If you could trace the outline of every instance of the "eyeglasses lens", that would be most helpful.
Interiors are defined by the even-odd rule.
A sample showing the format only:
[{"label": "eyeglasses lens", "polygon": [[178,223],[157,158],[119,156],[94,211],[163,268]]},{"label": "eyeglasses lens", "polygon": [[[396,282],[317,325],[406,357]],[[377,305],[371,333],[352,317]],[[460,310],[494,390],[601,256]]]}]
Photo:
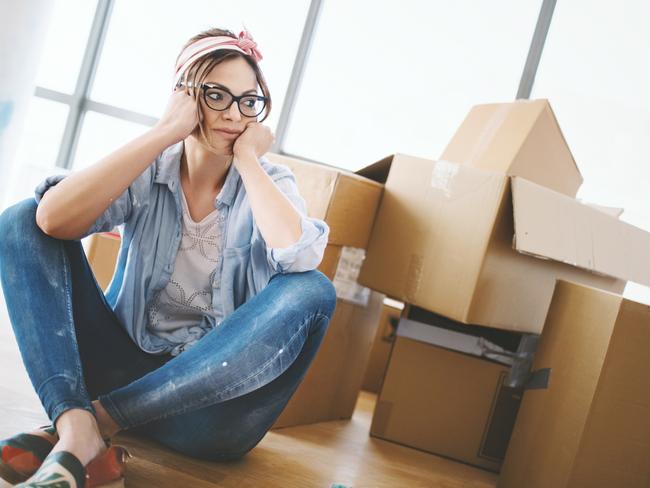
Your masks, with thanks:
[{"label": "eyeglasses lens", "polygon": [[[227,92],[218,88],[207,88],[205,95],[208,106],[219,111],[224,110],[229,107],[232,101],[232,96]],[[254,95],[246,96],[240,99],[239,104],[240,110],[243,115],[253,117],[259,115],[262,111],[264,107],[264,98],[261,99]]]}]

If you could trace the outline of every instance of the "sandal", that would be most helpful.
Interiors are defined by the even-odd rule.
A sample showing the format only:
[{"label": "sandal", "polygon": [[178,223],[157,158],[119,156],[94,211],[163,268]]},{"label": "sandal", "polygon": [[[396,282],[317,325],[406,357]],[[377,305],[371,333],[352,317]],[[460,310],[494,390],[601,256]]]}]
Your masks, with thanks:
[{"label": "sandal", "polygon": [[26,480],[37,471],[58,440],[56,430],[52,424],[36,429],[49,434],[44,436],[33,433],[21,433],[9,438],[0,441],[0,487],[12,485]]},{"label": "sandal", "polygon": [[34,488],[58,486],[63,487],[86,488],[124,488],[124,477],[127,459],[133,457],[125,446],[111,445],[108,449],[92,460],[85,468],[77,457],[67,451],[59,451],[49,454],[34,475],[23,483],[18,484],[13,488]]}]

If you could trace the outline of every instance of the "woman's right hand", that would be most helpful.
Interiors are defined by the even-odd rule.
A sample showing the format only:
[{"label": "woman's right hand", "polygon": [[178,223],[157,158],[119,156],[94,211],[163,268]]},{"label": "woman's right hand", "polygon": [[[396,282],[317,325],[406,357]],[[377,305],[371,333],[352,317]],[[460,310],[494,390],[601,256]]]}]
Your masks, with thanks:
[{"label": "woman's right hand", "polygon": [[199,122],[198,119],[195,100],[191,93],[185,88],[176,87],[169,98],[163,115],[155,125],[153,129],[165,131],[173,141],[172,143],[176,143],[184,139],[191,134]]}]

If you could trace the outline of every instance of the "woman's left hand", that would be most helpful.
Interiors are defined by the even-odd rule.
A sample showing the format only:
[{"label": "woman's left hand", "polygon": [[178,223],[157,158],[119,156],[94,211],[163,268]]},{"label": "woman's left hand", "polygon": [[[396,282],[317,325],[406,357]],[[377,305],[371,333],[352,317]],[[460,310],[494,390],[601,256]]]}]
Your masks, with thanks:
[{"label": "woman's left hand", "polygon": [[258,158],[268,152],[275,140],[275,136],[269,127],[257,122],[249,122],[244,130],[237,138],[233,146],[233,153],[235,156],[248,152],[253,152]]}]

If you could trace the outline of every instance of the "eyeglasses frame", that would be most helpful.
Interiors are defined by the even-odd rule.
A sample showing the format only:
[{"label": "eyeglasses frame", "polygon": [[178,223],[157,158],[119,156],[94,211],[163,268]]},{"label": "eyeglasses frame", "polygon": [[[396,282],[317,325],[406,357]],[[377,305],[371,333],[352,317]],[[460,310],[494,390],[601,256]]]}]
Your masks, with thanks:
[{"label": "eyeglasses frame", "polygon": [[[242,116],[250,118],[258,117],[264,110],[268,101],[268,98],[260,95],[246,94],[240,96],[236,96],[231,92],[227,88],[205,83],[201,83],[200,85],[195,85],[191,82],[187,83],[181,80],[177,83],[176,87],[184,86],[191,88],[194,86],[202,90],[204,103],[212,110],[219,111],[225,111],[229,109],[232,103],[236,102],[239,111]],[[215,109],[208,104],[207,99],[206,90],[210,88],[218,89],[224,91],[230,95],[232,99],[228,106],[223,109]],[[255,116],[247,115],[243,113],[240,104],[240,100],[247,97],[255,97],[263,102],[262,108],[260,110]]]}]

